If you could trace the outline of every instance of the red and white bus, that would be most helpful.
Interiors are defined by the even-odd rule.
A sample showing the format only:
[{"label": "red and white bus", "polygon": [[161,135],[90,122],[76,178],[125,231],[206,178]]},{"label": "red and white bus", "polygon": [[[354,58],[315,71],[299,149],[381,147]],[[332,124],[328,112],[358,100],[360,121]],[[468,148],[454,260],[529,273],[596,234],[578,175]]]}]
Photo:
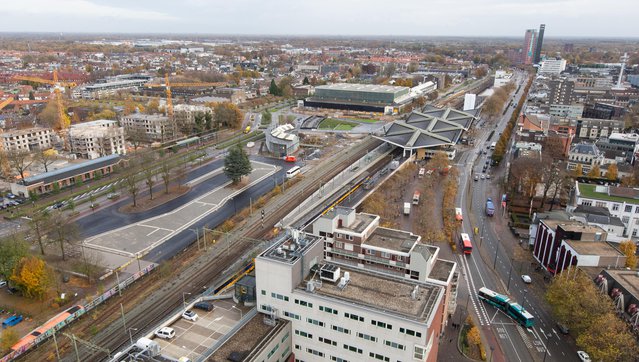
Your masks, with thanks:
[{"label": "red and white bus", "polygon": [[468,234],[464,233],[460,233],[460,244],[462,248],[462,250],[464,254],[471,254],[472,250],[472,243],[470,238]]}]

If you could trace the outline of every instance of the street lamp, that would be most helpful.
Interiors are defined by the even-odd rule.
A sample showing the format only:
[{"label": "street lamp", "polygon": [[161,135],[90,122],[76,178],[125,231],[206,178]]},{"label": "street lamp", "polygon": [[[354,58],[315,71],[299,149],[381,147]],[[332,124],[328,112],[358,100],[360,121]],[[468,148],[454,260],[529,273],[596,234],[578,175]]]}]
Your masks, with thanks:
[{"label": "street lamp", "polygon": [[200,248],[200,244],[199,229],[195,228],[196,229],[188,229],[196,234],[196,239],[198,250],[199,252]]},{"label": "street lamp", "polygon": [[183,307],[185,312],[186,310],[186,303],[185,296],[187,295],[191,295],[191,293],[189,292],[182,292],[183,302]]},{"label": "street lamp", "polygon": [[128,328],[128,331],[130,339],[130,343],[133,344],[132,335],[131,331],[136,331],[139,329],[135,328]]},{"label": "street lamp", "polygon": [[513,260],[511,257],[510,262],[511,260],[510,266],[508,282],[507,291],[509,291],[510,281],[511,283],[511,275],[513,267]]},{"label": "street lamp", "polygon": [[238,308],[234,305],[232,306],[230,306],[234,309],[238,310],[240,314],[240,319],[244,318],[243,317],[243,313],[242,310]]},{"label": "street lamp", "polygon": [[522,302],[522,309],[526,310],[525,309],[524,307],[525,305],[526,299],[526,295],[528,291],[528,290],[525,289],[523,292],[524,292],[524,294]]},{"label": "street lamp", "polygon": [[491,345],[490,348],[491,353],[490,356],[490,362],[492,362],[493,354],[495,348]]}]

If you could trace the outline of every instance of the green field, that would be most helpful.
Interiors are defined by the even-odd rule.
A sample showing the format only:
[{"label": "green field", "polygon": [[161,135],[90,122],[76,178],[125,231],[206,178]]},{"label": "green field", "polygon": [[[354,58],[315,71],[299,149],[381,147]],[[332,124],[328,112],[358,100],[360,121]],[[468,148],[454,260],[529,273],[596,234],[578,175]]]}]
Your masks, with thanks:
[{"label": "green field", "polygon": [[371,119],[350,119],[357,122],[368,123],[373,123],[380,122],[379,120]]},{"label": "green field", "polygon": [[352,129],[358,125],[352,122],[345,121],[331,118],[327,118],[321,122],[318,127],[319,129],[323,129],[338,130],[347,131]]}]

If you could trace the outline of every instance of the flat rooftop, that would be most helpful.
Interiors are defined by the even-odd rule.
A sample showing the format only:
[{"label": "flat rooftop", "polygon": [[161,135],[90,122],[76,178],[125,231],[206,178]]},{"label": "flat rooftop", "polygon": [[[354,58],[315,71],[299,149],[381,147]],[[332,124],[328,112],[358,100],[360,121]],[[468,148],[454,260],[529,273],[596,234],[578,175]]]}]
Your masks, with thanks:
[{"label": "flat rooftop", "polygon": [[434,264],[428,277],[431,279],[440,280],[438,281],[447,282],[449,279],[451,274],[455,267],[455,262],[447,260],[441,259],[437,259]]},{"label": "flat rooftop", "polygon": [[315,87],[316,90],[321,89],[337,90],[348,91],[369,92],[380,93],[391,93],[393,94],[397,92],[406,91],[410,88],[407,87],[399,86],[382,85],[366,84],[342,83],[332,84],[319,86]]},{"label": "flat rooftop", "polygon": [[373,232],[362,244],[382,248],[408,253],[414,247],[415,243],[419,240],[419,236],[405,231],[378,227]]},{"label": "flat rooftop", "polygon": [[305,254],[309,247],[320,240],[320,238],[304,232],[293,230],[293,235],[290,230],[285,233],[272,244],[274,245],[262,253],[261,256],[271,259],[292,264],[299,259],[301,255]]},{"label": "flat rooftop", "polygon": [[639,189],[623,187],[605,186],[601,186],[593,184],[578,183],[579,195],[584,198],[604,200],[623,203],[624,202],[634,204],[639,204]]},{"label": "flat rooftop", "polygon": [[625,270],[615,270],[612,269],[604,271],[611,276],[629,292],[633,294],[635,298],[639,298],[639,274],[637,271]]},{"label": "flat rooftop", "polygon": [[[343,288],[339,288],[337,283],[332,283],[328,281],[322,281],[322,286],[316,289],[313,293],[343,301],[373,308],[385,313],[397,314],[401,316],[423,321],[427,320],[434,311],[438,299],[444,292],[444,287],[432,284],[428,284],[376,272],[352,269],[340,264],[341,271],[350,273],[350,282]],[[305,283],[301,283],[297,288],[297,292],[307,293]],[[416,299],[410,298],[415,286],[419,286]],[[306,283],[313,278],[313,272],[305,279]]]},{"label": "flat rooftop", "polygon": [[263,322],[264,318],[263,314],[258,313],[241,328],[207,359],[207,361],[223,362],[230,361],[231,354],[236,353],[240,354],[244,358],[257,346],[272,333],[276,332],[286,324],[291,322],[284,319],[279,319],[276,325],[272,326],[268,325]]},{"label": "flat rooftop", "polygon": [[566,221],[560,220],[542,220],[545,224],[552,228],[561,227],[565,231],[570,232],[593,233],[602,232],[606,231],[597,226],[584,224],[578,221],[574,221],[570,220]]},{"label": "flat rooftop", "polygon": [[566,243],[571,247],[577,252],[582,255],[614,256],[623,256],[623,253],[616,249],[612,246],[604,242],[588,241],[582,241],[566,240]]},{"label": "flat rooftop", "polygon": [[[369,214],[356,213],[355,219],[351,224],[347,225],[341,225],[343,226],[335,229],[337,230],[343,230],[352,231],[356,233],[361,233],[371,224],[377,219],[377,216]],[[331,219],[334,217],[335,211],[333,210],[325,215]]]}]

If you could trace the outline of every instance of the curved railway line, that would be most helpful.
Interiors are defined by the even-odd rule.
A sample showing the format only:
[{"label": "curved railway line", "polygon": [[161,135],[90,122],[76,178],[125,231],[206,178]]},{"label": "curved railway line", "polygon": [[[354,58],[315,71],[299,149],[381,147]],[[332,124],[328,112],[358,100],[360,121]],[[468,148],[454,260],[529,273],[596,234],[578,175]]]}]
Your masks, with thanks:
[{"label": "curved railway line", "polygon": [[[245,221],[243,225],[218,241],[218,251],[201,254],[174,278],[161,288],[152,292],[150,296],[134,306],[126,315],[126,329],[120,317],[89,339],[91,326],[104,323],[115,315],[120,315],[120,302],[125,303],[127,299],[121,298],[110,301],[101,309],[99,315],[88,313],[78,322],[85,327],[79,330],[72,324],[70,329],[61,332],[73,333],[95,345],[114,353],[130,342],[127,328],[136,328],[133,339],[147,334],[158,323],[177,310],[182,304],[183,293],[201,294],[203,286],[216,285],[227,279],[233,266],[281,219],[320,186],[322,180],[330,179],[382,142],[369,136],[347,151],[338,153],[308,172],[302,180],[294,185],[285,193],[269,201],[264,208],[266,216],[262,227],[260,212],[256,212]],[[78,357],[74,352],[69,338],[57,337],[59,348],[67,353],[61,360],[66,361],[98,361],[108,358],[107,352],[91,349],[78,342]],[[40,345],[37,349],[20,357],[19,360],[44,360],[55,353],[53,341],[49,340]],[[145,277],[129,288],[134,290],[143,289],[143,284],[158,271],[154,271],[150,276]],[[84,322],[88,318],[93,318],[89,323]],[[232,243],[232,247],[227,247],[225,243]],[[130,289],[124,293],[133,293]]]}]

